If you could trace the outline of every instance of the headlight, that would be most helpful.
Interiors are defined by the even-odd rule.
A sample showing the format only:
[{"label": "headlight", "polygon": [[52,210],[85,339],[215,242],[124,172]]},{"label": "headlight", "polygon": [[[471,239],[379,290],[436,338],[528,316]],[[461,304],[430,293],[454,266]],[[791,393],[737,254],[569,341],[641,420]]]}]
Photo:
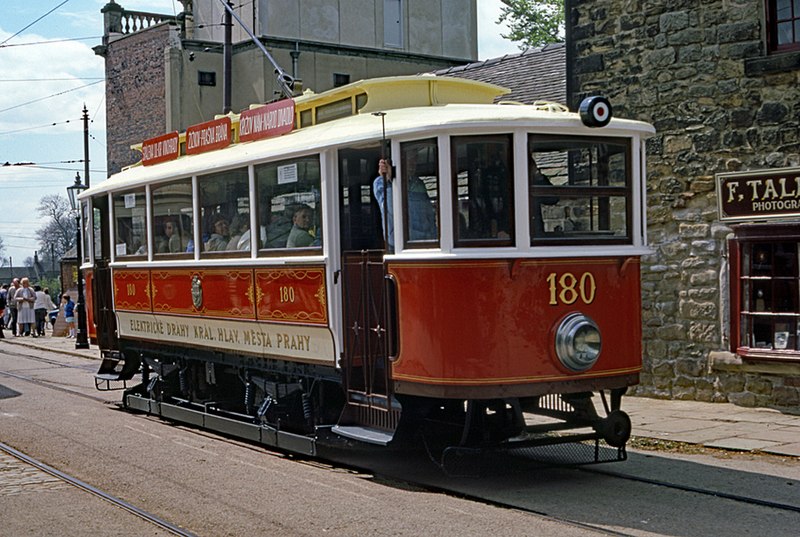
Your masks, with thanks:
[{"label": "headlight", "polygon": [[581,313],[571,313],[562,320],[556,332],[555,343],[556,353],[563,366],[572,371],[581,372],[589,369],[596,363],[601,351],[601,338],[599,328],[593,320]]}]

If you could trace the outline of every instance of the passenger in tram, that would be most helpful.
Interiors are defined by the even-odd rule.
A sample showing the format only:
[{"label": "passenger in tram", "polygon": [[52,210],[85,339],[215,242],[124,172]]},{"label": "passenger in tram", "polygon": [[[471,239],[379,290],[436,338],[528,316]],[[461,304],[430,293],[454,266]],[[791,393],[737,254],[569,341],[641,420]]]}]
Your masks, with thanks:
[{"label": "passenger in tram", "polygon": [[211,230],[211,234],[207,242],[205,242],[205,251],[225,251],[228,243],[230,239],[229,234],[229,227],[228,220],[221,215],[218,215],[214,218]]},{"label": "passenger in tram", "polygon": [[317,239],[314,235],[311,229],[313,221],[313,210],[308,205],[302,204],[295,209],[292,219],[293,224],[287,240],[286,247],[290,248],[316,246]]},{"label": "passenger in tram", "polygon": [[178,253],[184,251],[178,226],[176,221],[172,220],[167,220],[163,225],[164,234],[156,238],[156,253]]},{"label": "passenger in tram", "polygon": [[[416,152],[411,151],[406,154],[404,174],[407,178],[407,186],[406,200],[408,204],[409,226],[409,235],[408,240],[434,240],[438,238],[438,229],[435,210],[428,195],[425,185],[416,173],[416,167],[417,161]],[[378,176],[373,183],[373,192],[381,211],[382,222],[386,223],[386,234],[389,251],[394,251],[394,244],[393,199],[392,174],[390,162],[381,158],[378,169]],[[384,201],[386,208],[386,213],[384,216]]]},{"label": "passenger in tram", "polygon": [[237,213],[231,221],[230,230],[231,235],[227,245],[226,246],[226,250],[231,251],[249,249],[249,244],[247,248],[242,248],[240,245],[241,238],[245,232],[249,231],[249,225],[250,215],[248,214]]}]

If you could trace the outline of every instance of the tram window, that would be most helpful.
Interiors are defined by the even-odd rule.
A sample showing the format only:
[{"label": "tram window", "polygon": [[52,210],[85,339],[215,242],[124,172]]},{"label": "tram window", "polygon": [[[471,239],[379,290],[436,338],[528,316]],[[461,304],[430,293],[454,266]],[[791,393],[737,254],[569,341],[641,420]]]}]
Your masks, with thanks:
[{"label": "tram window", "polygon": [[255,168],[259,224],[259,248],[268,250],[284,248],[319,248],[322,243],[322,226],[323,218],[320,194],[321,181],[319,155],[305,157],[260,165]]},{"label": "tram window", "polygon": [[135,256],[147,255],[146,214],[146,205],[144,188],[135,191],[113,195],[115,227],[115,251],[116,257]]},{"label": "tram window", "polygon": [[193,221],[192,188],[191,179],[186,179],[155,187],[151,191],[153,223],[153,242],[156,255],[187,253],[193,234]]},{"label": "tram window", "polygon": [[218,252],[245,251],[250,249],[250,245],[241,239],[249,230],[250,215],[249,192],[249,177],[247,167],[198,177],[200,205],[200,213],[202,252]]},{"label": "tram window", "polygon": [[529,138],[529,195],[532,245],[543,242],[584,243],[600,241],[621,243],[629,241],[631,236],[630,146],[628,140],[554,137],[531,134]]},{"label": "tram window", "polygon": [[87,263],[90,259],[90,255],[92,251],[92,244],[91,239],[92,235],[91,231],[93,231],[91,218],[88,216],[90,215],[88,202],[85,201],[81,203],[82,221],[83,228],[81,234],[83,239],[82,252],[83,261]]},{"label": "tram window", "polygon": [[454,225],[456,246],[511,246],[514,240],[512,140],[511,135],[497,135],[493,136],[471,136],[453,137],[451,141],[454,199],[457,204],[454,211],[455,219]]},{"label": "tram window", "polygon": [[437,246],[439,237],[438,212],[439,189],[438,182],[438,155],[436,139],[401,144],[401,155],[402,185],[404,196],[403,211],[404,231],[407,247],[424,247]]}]

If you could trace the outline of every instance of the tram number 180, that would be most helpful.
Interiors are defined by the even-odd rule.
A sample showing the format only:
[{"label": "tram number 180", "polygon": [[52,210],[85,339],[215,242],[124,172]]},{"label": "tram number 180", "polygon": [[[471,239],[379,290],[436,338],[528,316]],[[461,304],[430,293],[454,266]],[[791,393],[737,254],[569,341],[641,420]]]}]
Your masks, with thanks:
[{"label": "tram number 180", "polygon": [[564,273],[560,275],[554,272],[549,274],[547,278],[550,296],[549,305],[571,305],[579,300],[588,305],[594,301],[597,289],[595,279],[592,273],[586,272],[579,277],[569,272]]}]

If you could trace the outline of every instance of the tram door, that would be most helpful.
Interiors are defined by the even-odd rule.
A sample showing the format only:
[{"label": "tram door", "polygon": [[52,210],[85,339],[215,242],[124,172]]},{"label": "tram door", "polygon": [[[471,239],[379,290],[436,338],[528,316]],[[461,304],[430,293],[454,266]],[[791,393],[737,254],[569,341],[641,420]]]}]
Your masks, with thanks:
[{"label": "tram door", "polygon": [[343,364],[348,400],[346,415],[351,422],[389,431],[395,429],[398,411],[392,408],[392,389],[388,356],[393,348],[394,303],[391,286],[386,277],[384,258],[385,250],[380,209],[372,193],[372,183],[377,175],[378,162],[381,157],[380,146],[374,146],[340,150],[338,159],[339,177],[339,206],[341,218],[342,270],[342,286],[344,309],[345,355]]},{"label": "tram door", "polygon": [[112,306],[112,281],[111,270],[109,266],[110,256],[110,233],[103,233],[101,227],[107,225],[108,219],[108,200],[106,196],[93,198],[92,220],[94,244],[92,245],[94,256],[94,262],[92,284],[92,311],[97,329],[97,344],[101,350],[117,350],[116,327],[116,320]]}]

